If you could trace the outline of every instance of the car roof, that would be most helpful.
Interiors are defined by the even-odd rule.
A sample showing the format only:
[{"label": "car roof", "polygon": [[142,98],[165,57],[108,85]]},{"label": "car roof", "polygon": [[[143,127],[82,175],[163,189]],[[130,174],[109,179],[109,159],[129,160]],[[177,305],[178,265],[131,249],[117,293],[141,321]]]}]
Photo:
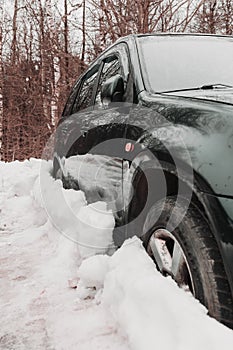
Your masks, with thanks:
[{"label": "car roof", "polygon": [[[155,36],[153,37],[170,36],[178,37],[176,36],[185,37],[183,36],[190,37],[220,37],[233,39],[232,35],[211,34],[207,33],[190,33],[170,32],[165,32],[159,33],[151,32],[153,33],[137,34],[129,34],[129,35],[118,38],[115,42],[112,43],[103,50],[102,54],[111,50],[116,44],[123,43],[130,43],[130,41],[137,41],[138,38],[145,37],[150,37]],[[93,66],[98,60],[100,55],[98,55],[96,59],[91,62],[90,66]],[[86,72],[86,69],[79,77],[79,78],[83,76]]]},{"label": "car roof", "polygon": [[161,36],[178,36],[183,37],[181,36],[194,37],[218,37],[229,38],[233,39],[232,35],[215,34],[205,33],[190,33],[172,32],[165,32],[161,33],[153,32],[151,33],[131,34],[120,38],[116,40],[114,44],[119,42],[124,41],[128,39],[134,39],[143,37],[154,36],[156,37]]}]

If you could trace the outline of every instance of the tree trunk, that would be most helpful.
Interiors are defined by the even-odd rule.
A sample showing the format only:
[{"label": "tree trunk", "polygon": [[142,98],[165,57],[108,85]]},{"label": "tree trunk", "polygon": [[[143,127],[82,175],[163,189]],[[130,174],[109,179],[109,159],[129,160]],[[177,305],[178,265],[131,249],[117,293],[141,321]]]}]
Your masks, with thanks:
[{"label": "tree trunk", "polygon": [[69,56],[69,43],[68,45],[69,40],[69,36],[68,17],[68,9],[67,0],[64,0],[64,46],[65,60],[64,58],[65,64],[65,70],[64,68],[65,74],[65,83],[68,91],[70,87],[69,84]]},{"label": "tree trunk", "polygon": [[48,71],[46,71],[47,65],[46,44],[49,44],[45,42],[45,13],[41,0],[40,1],[40,40],[40,51],[41,71],[41,84],[43,99],[43,109],[45,118],[49,121],[51,120],[51,114],[48,97],[48,92],[47,79]]},{"label": "tree trunk", "polygon": [[13,23],[13,35],[11,45],[11,61],[14,65],[16,64],[17,54],[17,22],[18,4],[18,0],[15,0],[14,5]]},{"label": "tree trunk", "polygon": [[[2,52],[2,26],[0,26],[0,161],[3,160],[3,148],[3,118],[4,114],[3,113],[3,71]],[[0,10],[0,16],[2,19],[2,7]]]},{"label": "tree trunk", "polygon": [[83,9],[82,26],[82,50],[80,60],[80,72],[82,73],[85,68],[85,58],[86,40],[86,0],[83,0]]}]

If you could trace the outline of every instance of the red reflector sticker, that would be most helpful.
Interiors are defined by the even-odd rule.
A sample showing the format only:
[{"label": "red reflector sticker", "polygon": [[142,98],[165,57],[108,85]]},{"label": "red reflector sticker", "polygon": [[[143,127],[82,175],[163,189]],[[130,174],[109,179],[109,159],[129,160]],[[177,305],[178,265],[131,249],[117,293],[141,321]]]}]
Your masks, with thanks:
[{"label": "red reflector sticker", "polygon": [[125,150],[126,152],[130,152],[134,150],[134,144],[130,143],[127,143],[125,146]]}]

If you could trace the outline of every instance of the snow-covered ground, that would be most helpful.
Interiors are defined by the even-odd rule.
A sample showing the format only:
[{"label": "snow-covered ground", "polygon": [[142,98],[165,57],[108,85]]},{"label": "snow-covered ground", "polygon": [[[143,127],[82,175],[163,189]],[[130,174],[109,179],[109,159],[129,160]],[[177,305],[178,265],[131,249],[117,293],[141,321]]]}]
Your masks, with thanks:
[{"label": "snow-covered ground", "polygon": [[59,180],[54,181],[49,173],[50,164],[33,159],[26,162],[0,163],[0,313],[1,317],[0,338],[0,349],[5,350],[10,349],[101,350],[109,349],[114,350],[161,350],[232,349],[233,339],[233,332],[208,316],[205,308],[190,295],[177,287],[171,279],[162,277],[156,270],[152,261],[145,252],[138,237],[128,240],[120,249],[115,252],[112,236],[114,217],[103,202],[87,205],[83,192],[63,189]]}]

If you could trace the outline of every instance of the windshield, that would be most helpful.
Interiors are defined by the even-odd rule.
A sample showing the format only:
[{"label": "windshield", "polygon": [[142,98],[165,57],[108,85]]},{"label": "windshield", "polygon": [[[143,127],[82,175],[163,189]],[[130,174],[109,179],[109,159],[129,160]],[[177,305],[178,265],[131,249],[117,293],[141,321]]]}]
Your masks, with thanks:
[{"label": "windshield", "polygon": [[141,62],[143,78],[148,89],[157,92],[167,92],[187,89],[198,88],[205,86],[211,86],[215,85],[224,88],[228,86],[233,86],[233,39],[226,37],[192,36],[175,36],[170,35],[164,36],[146,36],[138,38],[139,46],[139,57]]}]

